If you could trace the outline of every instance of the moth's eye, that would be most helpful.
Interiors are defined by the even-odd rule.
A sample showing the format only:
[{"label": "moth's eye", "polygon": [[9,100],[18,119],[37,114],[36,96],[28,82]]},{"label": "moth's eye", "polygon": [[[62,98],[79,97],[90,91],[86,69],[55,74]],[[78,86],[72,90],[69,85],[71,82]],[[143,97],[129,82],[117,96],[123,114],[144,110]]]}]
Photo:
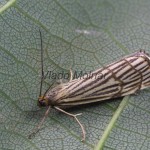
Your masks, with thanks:
[{"label": "moth's eye", "polygon": [[42,97],[40,97],[38,101],[38,106],[39,106],[43,107],[47,105],[45,99]]},{"label": "moth's eye", "polygon": [[40,100],[39,103],[40,106],[46,106],[46,102],[44,100]]}]

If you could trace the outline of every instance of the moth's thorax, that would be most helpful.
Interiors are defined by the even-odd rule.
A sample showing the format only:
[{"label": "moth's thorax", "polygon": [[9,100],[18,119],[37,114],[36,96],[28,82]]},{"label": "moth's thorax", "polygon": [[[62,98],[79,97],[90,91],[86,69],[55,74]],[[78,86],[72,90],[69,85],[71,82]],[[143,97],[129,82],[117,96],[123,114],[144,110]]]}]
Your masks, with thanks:
[{"label": "moth's thorax", "polygon": [[38,105],[42,107],[47,106],[57,106],[61,104],[59,103],[62,103],[64,99],[68,96],[69,92],[66,87],[68,87],[70,84],[70,82],[66,83],[64,83],[56,86],[56,87],[53,88],[48,90],[44,95],[44,96],[39,97],[38,101]]},{"label": "moth's thorax", "polygon": [[63,97],[67,95],[67,93],[65,91],[64,85],[66,84],[61,84],[57,86],[56,87],[49,90],[47,92],[45,95],[45,98],[48,99],[48,105],[54,106],[59,105],[59,100],[65,98]]}]

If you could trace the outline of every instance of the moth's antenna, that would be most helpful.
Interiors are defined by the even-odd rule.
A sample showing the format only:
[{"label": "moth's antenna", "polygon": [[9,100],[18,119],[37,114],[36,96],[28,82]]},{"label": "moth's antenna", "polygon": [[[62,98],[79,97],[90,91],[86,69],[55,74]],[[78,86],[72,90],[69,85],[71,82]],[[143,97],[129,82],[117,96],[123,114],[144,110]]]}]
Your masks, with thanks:
[{"label": "moth's antenna", "polygon": [[43,43],[42,38],[42,34],[39,28],[40,35],[41,47],[41,79],[40,88],[40,92],[39,97],[41,97],[42,91],[43,80],[44,76],[43,65],[43,48],[42,41]]},{"label": "moth's antenna", "polygon": [[44,98],[46,94],[54,84],[53,82],[45,92],[43,96]]}]

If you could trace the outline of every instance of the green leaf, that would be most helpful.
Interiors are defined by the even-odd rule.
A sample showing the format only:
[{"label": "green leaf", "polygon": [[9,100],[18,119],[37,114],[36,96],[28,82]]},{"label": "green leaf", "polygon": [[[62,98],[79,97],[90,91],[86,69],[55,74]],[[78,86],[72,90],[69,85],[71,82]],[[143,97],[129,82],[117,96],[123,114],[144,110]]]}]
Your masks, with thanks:
[{"label": "green leaf", "polygon": [[4,11],[5,11],[10,7],[17,1],[15,0],[11,0],[7,1],[5,0],[1,0],[0,3],[0,14]]},{"label": "green leaf", "polygon": [[[92,71],[99,68],[133,52],[143,49],[150,53],[150,29],[149,25],[150,1],[146,0],[142,1],[138,1],[134,0],[130,1],[109,0],[105,1],[101,0],[71,1],[29,0],[18,0],[15,4],[13,0],[11,1],[3,1],[0,5],[0,84],[0,149],[39,149],[64,150],[76,149],[80,150],[103,149],[107,150],[112,149],[116,150],[125,149],[150,149],[150,117],[149,105],[150,89],[143,90],[135,95],[123,98],[110,100],[94,104],[72,108],[68,110],[71,113],[83,113],[78,117],[86,129],[86,141],[81,143],[81,130],[76,122],[71,118],[57,111],[52,110],[39,132],[32,139],[28,139],[28,136],[38,124],[43,116],[46,110],[38,108],[37,103],[37,99],[39,95],[41,67],[40,56],[41,50],[39,29],[41,30],[43,39],[44,59],[44,73],[51,71],[55,73],[62,72],[69,73],[69,69],[86,72]],[[46,78],[43,87],[43,93],[54,80],[51,78]]]}]

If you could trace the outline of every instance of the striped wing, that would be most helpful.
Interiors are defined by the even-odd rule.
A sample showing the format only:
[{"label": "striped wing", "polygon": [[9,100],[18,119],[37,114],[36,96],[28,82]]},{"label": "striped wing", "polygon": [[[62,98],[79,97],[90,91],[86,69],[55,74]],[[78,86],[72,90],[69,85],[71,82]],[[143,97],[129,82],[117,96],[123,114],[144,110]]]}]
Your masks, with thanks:
[{"label": "striped wing", "polygon": [[[56,97],[57,105],[64,106],[71,106],[90,103],[98,101],[106,100],[112,98],[119,97],[127,95],[134,93],[139,90],[142,89],[146,88],[150,86],[150,58],[146,53],[142,52],[138,52],[122,59],[107,66],[92,73],[93,76],[90,78],[86,78],[76,79],[63,85],[63,87],[58,93]],[[104,75],[99,78],[98,74],[99,75]]]}]

